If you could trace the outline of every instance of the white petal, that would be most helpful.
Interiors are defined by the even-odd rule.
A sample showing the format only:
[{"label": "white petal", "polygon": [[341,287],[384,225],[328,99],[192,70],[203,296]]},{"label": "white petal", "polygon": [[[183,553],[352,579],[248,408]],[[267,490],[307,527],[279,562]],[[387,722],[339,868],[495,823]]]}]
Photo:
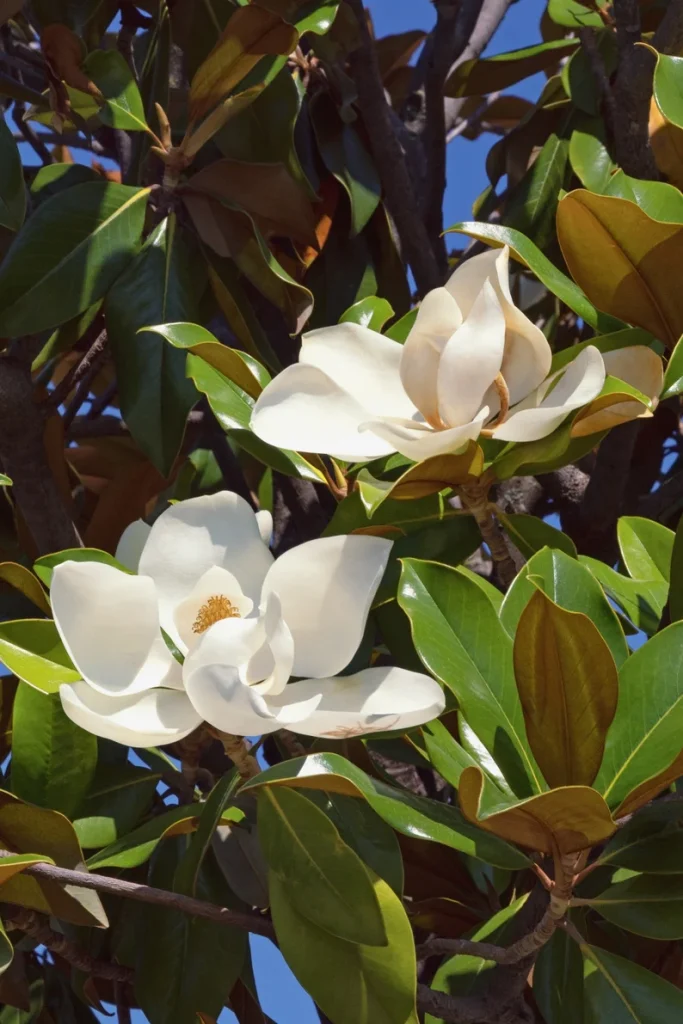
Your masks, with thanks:
[{"label": "white petal", "polygon": [[373,421],[363,425],[363,429],[370,430],[387,440],[396,451],[417,462],[440,454],[456,452],[470,440],[478,437],[484,424],[490,415],[490,408],[486,405],[474,420],[460,426],[438,430],[432,429],[429,425],[403,420],[393,420]]},{"label": "white petal", "polygon": [[167,649],[160,632],[157,599],[153,581],[147,576],[133,576],[103,563],[66,561],[57,566],[53,574],[50,594],[55,623],[69,655],[85,680],[102,693],[121,696],[136,693],[158,686],[179,686],[180,667]]},{"label": "white petal", "polygon": [[321,699],[317,694],[281,707],[270,708],[269,702],[252,687],[242,682],[236,669],[217,664],[199,667],[186,677],[186,691],[193,705],[202,718],[219,730],[236,735],[260,735],[274,731],[311,713]]},{"label": "white petal", "polygon": [[139,747],[149,747],[175,742],[190,734],[201,723],[201,719],[184,693],[174,690],[156,689],[148,693],[121,698],[108,696],[95,692],[87,683],[79,682],[72,685],[64,685],[59,688],[63,709],[70,719],[80,727],[96,735],[128,746]]},{"label": "white petal", "polygon": [[351,461],[363,461],[391,453],[395,449],[371,433],[359,434],[359,426],[369,418],[368,412],[353,396],[343,389],[325,373],[313,366],[298,364],[284,369],[261,393],[252,411],[251,428],[261,439],[272,445],[303,452],[320,453]]},{"label": "white petal", "polygon": [[256,518],[260,534],[264,544],[269,547],[271,542],[273,529],[273,518],[271,512],[267,510],[261,510],[256,513]]},{"label": "white petal", "polygon": [[253,684],[258,693],[265,696],[278,694],[283,691],[292,673],[294,661],[294,639],[283,616],[280,598],[276,593],[270,593],[267,598],[265,612],[263,616],[266,636],[264,645],[254,656],[248,664],[243,681]]},{"label": "white petal", "polygon": [[247,665],[263,645],[266,637],[264,616],[248,619],[230,618],[219,621],[203,633],[184,661],[183,668],[184,681],[198,669],[210,665],[220,665],[246,671]]},{"label": "white petal", "polygon": [[662,359],[651,349],[646,346],[631,346],[601,354],[607,374],[614,376],[637,388],[651,399],[658,398],[663,388],[664,374]]},{"label": "white petal", "polygon": [[236,577],[226,569],[219,566],[213,566],[201,577],[187,597],[174,608],[173,615],[174,626],[183,645],[183,653],[196,644],[199,636],[194,627],[201,610],[212,597],[225,598],[236,613],[234,617],[245,618],[252,610],[254,606],[253,600],[244,594]]},{"label": "white petal", "polygon": [[[485,281],[490,281],[496,291],[502,306],[506,324],[505,352],[501,369],[509,391],[511,404],[515,404],[540,385],[550,371],[552,352],[545,336],[513,302],[509,285],[509,249],[506,245],[501,249],[491,249],[462,263],[447,282],[446,288],[460,306],[463,316],[467,318]],[[492,391],[484,400],[495,410],[494,395]]]},{"label": "white petal", "polygon": [[426,294],[418,310],[416,319],[403,347],[400,364],[400,375],[404,390],[425,418],[435,424],[439,423],[439,413],[437,397],[437,375],[441,354],[448,340],[461,325],[462,317],[456,302],[445,288],[436,288]]},{"label": "white petal", "polygon": [[321,677],[336,674],[348,664],[360,644],[371,605],[387,564],[392,542],[381,538],[365,536],[335,536],[309,541],[289,550],[276,560],[264,583],[264,595],[275,592],[280,598],[283,616],[294,639],[293,675]]},{"label": "white petal", "polygon": [[293,730],[307,735],[340,738],[368,733],[410,728],[428,722],[442,713],[445,707],[445,698],[440,685],[429,676],[393,667],[368,668],[348,677],[303,680],[288,685],[283,694],[268,701],[272,710],[289,702],[321,697],[317,708],[303,720],[292,724]]},{"label": "white petal", "polygon": [[140,572],[152,576],[157,586],[161,624],[176,644],[182,644],[173,620],[173,609],[188,596],[197,582],[207,570],[215,566],[225,568],[236,577],[245,595],[255,602],[259,601],[262,582],[274,558],[263,543],[255,514],[247,502],[235,493],[224,491],[216,494],[183,501],[165,510],[154,523],[140,560]]},{"label": "white petal", "polygon": [[133,572],[137,572],[141,554],[150,532],[151,528],[144,520],[138,519],[129,525],[124,531],[117,546],[115,556],[118,562]]},{"label": "white petal", "polygon": [[491,284],[486,281],[473,305],[469,315],[444,348],[438,370],[437,385],[439,411],[444,424],[455,427],[471,422],[480,411],[484,403],[484,397],[501,368],[505,345],[505,321],[501,305]]},{"label": "white petal", "polygon": [[605,382],[605,369],[601,355],[595,346],[587,346],[568,366],[560,380],[544,399],[539,407],[513,411],[504,423],[494,431],[494,438],[509,441],[532,441],[549,435],[560,425],[569,413],[585,405],[599,394]]}]

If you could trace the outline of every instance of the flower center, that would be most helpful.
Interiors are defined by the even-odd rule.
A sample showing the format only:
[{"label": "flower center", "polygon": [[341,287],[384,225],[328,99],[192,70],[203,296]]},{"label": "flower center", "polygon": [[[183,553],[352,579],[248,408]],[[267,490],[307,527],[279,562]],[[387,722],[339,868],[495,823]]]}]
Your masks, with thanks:
[{"label": "flower center", "polygon": [[194,633],[201,634],[218,621],[228,618],[241,617],[237,608],[225,595],[211,595],[199,609],[192,627]]}]

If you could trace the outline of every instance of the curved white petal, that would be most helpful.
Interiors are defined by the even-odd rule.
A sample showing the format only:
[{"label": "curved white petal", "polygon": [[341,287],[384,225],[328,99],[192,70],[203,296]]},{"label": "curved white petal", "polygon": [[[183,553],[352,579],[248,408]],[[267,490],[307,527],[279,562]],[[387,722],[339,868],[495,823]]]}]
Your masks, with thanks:
[{"label": "curved white petal", "polygon": [[260,735],[274,731],[310,714],[320,701],[319,695],[306,696],[303,700],[291,702],[282,707],[270,708],[270,702],[249,685],[242,682],[236,669],[225,665],[202,665],[186,677],[186,689],[188,696],[199,715],[217,729],[236,735]]},{"label": "curved white petal", "polygon": [[140,560],[140,572],[152,577],[157,587],[161,624],[176,644],[182,644],[173,620],[173,609],[187,597],[205,572],[216,565],[226,569],[236,577],[245,595],[255,602],[259,601],[262,582],[274,558],[263,543],[255,514],[247,502],[235,493],[224,491],[216,494],[187,500],[170,507],[155,521]]},{"label": "curved white petal", "polygon": [[260,535],[265,545],[269,547],[271,542],[273,529],[273,517],[270,511],[266,510],[261,510],[255,513]]},{"label": "curved white petal", "polygon": [[484,397],[501,368],[505,345],[505,320],[500,302],[490,282],[486,281],[474,303],[469,315],[444,348],[438,369],[437,386],[439,412],[444,424],[454,427],[469,423],[478,415],[484,403]]},{"label": "curved white petal", "polygon": [[663,388],[664,380],[664,372],[662,359],[651,349],[646,346],[630,346],[601,354],[607,374],[614,376],[637,388],[651,399],[658,398]]},{"label": "curved white petal", "polygon": [[85,680],[103,694],[123,696],[160,686],[179,686],[180,667],[168,650],[161,635],[156,594],[153,581],[147,576],[134,576],[102,563],[66,561],[55,567],[50,594],[55,623],[69,655]]},{"label": "curved white petal", "polygon": [[462,317],[456,302],[445,288],[436,288],[426,294],[418,309],[416,319],[403,347],[400,364],[400,376],[404,390],[426,419],[436,425],[440,422],[437,396],[437,375],[442,352],[449,339],[462,323]]},{"label": "curved white petal", "polygon": [[377,332],[353,323],[342,323],[310,332],[303,336],[299,364],[314,367],[320,370],[357,401],[370,415],[411,417],[417,410],[403,388],[399,371],[403,350],[402,345]]},{"label": "curved white petal", "polygon": [[568,414],[590,402],[600,393],[605,381],[605,368],[600,352],[593,346],[587,346],[567,367],[563,375],[537,408],[528,408],[512,412],[501,426],[496,428],[493,435],[497,439],[511,441],[532,441],[549,435],[561,424]]},{"label": "curved white petal", "polygon": [[442,713],[445,707],[445,698],[440,685],[429,676],[395,667],[379,667],[366,669],[352,676],[321,679],[308,679],[290,684],[280,696],[269,701],[271,709],[296,701],[320,697],[317,707],[305,719],[291,724],[294,731],[313,736],[322,736],[339,739],[368,733],[410,728],[428,722]]},{"label": "curved white petal", "polygon": [[[505,351],[501,369],[509,391],[511,404],[515,404],[540,385],[550,371],[552,352],[543,332],[513,303],[509,285],[509,248],[505,246],[501,249],[491,249],[460,264],[447,283],[446,288],[459,305],[466,320],[485,281],[490,281],[500,300],[506,323]],[[492,390],[483,400],[496,410],[495,395]]]},{"label": "curved white petal", "polygon": [[[183,653],[196,644],[199,637],[208,627],[202,623],[202,612],[207,612],[207,605],[211,602],[215,605],[225,599],[227,606],[222,610],[229,613],[225,617],[245,618],[252,610],[254,606],[253,600],[244,594],[236,577],[230,572],[220,566],[212,566],[197,582],[188,596],[176,606],[173,612],[173,622],[178,635],[183,644]],[[221,608],[216,607],[215,614],[220,616]]]},{"label": "curved white petal", "polygon": [[253,684],[258,693],[265,696],[278,694],[283,691],[292,673],[294,662],[294,639],[283,616],[280,598],[276,593],[270,593],[267,597],[263,618],[265,629],[265,641],[261,650],[256,653],[247,666],[243,679],[247,682]]},{"label": "curved white petal", "polygon": [[469,423],[441,430],[434,430],[429,425],[403,420],[391,420],[373,421],[362,425],[364,429],[374,433],[385,439],[396,451],[417,462],[422,461],[430,457],[446,453],[456,452],[471,439],[477,439],[484,424],[490,415],[490,408],[486,405],[476,418]]},{"label": "curved white petal", "polygon": [[392,542],[381,538],[365,536],[335,536],[309,541],[289,550],[276,560],[264,583],[264,596],[275,592],[280,598],[283,616],[294,640],[293,675],[321,677],[336,674],[348,664],[360,644],[371,605],[387,564]]},{"label": "curved white petal", "polygon": [[126,527],[118,543],[115,554],[117,561],[133,572],[137,572],[141,554],[150,532],[151,528],[144,520],[138,519]]},{"label": "curved white petal", "polygon": [[352,461],[363,461],[391,453],[394,449],[375,435],[359,433],[359,425],[368,419],[368,412],[355,398],[319,369],[308,365],[297,364],[286,368],[269,383],[258,398],[252,412],[251,427],[254,433],[269,444],[302,452],[321,453]]},{"label": "curved white petal", "polygon": [[201,718],[193,708],[185,693],[174,690],[156,689],[147,693],[134,695],[123,698],[107,696],[96,692],[84,681],[60,687],[60,695],[63,708],[68,717],[80,727],[96,735],[128,746],[139,747],[157,746],[178,741],[191,733],[201,722]]}]

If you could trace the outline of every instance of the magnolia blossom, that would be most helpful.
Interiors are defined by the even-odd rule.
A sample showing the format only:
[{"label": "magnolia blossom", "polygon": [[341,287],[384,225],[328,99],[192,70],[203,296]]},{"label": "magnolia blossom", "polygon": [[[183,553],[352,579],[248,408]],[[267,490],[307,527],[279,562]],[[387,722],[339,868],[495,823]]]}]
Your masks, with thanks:
[{"label": "magnolia blossom", "polygon": [[251,427],[260,438],[274,445],[305,452],[322,453],[353,461],[373,459],[396,451],[416,461],[457,450],[482,434],[506,441],[534,441],[552,433],[570,413],[592,401],[604,386],[606,369],[600,353],[593,345],[586,348],[558,375],[549,379],[552,353],[545,336],[512,301],[508,279],[508,247],[483,253],[461,264],[444,287],[429,292],[420,305],[413,328],[403,346],[367,328],[349,322],[305,334],[298,363],[285,369],[264,389],[253,410]]},{"label": "magnolia blossom", "polygon": [[[118,559],[137,575],[100,562],[65,561],[55,568],[50,591],[56,627],[83,680],[59,689],[66,715],[86,730],[127,745],[142,747],[173,742],[187,735],[204,720],[221,731],[241,735],[264,734],[285,726],[307,735],[341,737],[418,725],[439,715],[445,706],[442,688],[427,675],[391,667],[373,667],[345,677],[338,676],[358,649],[373,599],[387,564],[392,542],[371,536],[337,536],[307,542],[274,559],[268,547],[272,523],[268,513],[255,513],[239,495],[225,492],[178,503],[165,511],[150,528],[140,521],[127,529],[117,550]],[[185,657],[182,664],[171,652],[172,645]]]}]

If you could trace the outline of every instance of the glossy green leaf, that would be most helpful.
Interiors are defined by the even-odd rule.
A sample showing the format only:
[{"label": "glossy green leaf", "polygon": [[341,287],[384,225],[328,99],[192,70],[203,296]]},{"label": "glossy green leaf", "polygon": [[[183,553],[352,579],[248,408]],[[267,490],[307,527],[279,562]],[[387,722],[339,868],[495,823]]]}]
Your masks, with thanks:
[{"label": "glossy green leaf", "polygon": [[203,805],[197,828],[192,837],[187,848],[176,869],[173,880],[173,890],[189,896],[196,896],[200,870],[211,843],[214,832],[220,823],[227,804],[239,782],[239,775],[235,769],[225,774],[216,784]]},{"label": "glossy green leaf", "polygon": [[683,619],[683,520],[679,519],[676,530],[672,554],[670,574],[671,574],[671,584],[669,594],[669,614],[671,621],[678,621]]},{"label": "glossy green leaf", "polygon": [[679,189],[665,182],[647,181],[631,177],[625,174],[620,168],[609,180],[607,187],[602,190],[604,194],[629,200],[635,203],[650,217],[655,220],[679,223],[683,223],[683,195]]},{"label": "glossy green leaf", "polygon": [[170,346],[158,335],[150,331],[138,334],[141,328],[176,321],[194,321],[200,318],[197,306],[205,279],[203,269],[172,217],[161,222],[147,240],[142,250],[107,295],[105,309],[109,340],[116,366],[122,415],[137,444],[163,475],[169,474],[183,438],[188,413],[197,400],[196,391],[186,377],[186,354]]},{"label": "glossy green leaf", "polygon": [[507,534],[524,557],[528,559],[545,547],[559,549],[572,558],[577,558],[577,551],[574,543],[568,535],[541,519],[532,515],[513,513],[501,513],[499,518]]},{"label": "glossy green leaf", "polygon": [[376,946],[386,945],[387,937],[378,900],[365,867],[355,852],[343,841],[331,820],[309,800],[294,790],[283,787],[265,787],[258,791],[258,827],[262,850],[272,873],[286,890],[288,900],[295,911],[319,928],[347,942]]},{"label": "glossy green leaf", "polygon": [[350,202],[352,235],[356,235],[365,227],[378,206],[381,193],[381,183],[372,158],[354,125],[348,124],[341,119],[329,93],[323,89],[315,94],[310,104],[310,113],[320,153],[327,169],[340,182]]},{"label": "glossy green leaf", "polygon": [[664,117],[679,128],[683,128],[683,58],[662,53],[656,53],[656,63],[653,82],[653,95],[656,103]]},{"label": "glossy green leaf", "polygon": [[671,561],[675,533],[661,524],[649,519],[635,516],[624,516],[619,519],[617,526],[617,535],[622,558],[631,577],[637,580],[656,580],[669,581]]},{"label": "glossy green leaf", "polygon": [[54,554],[45,555],[38,558],[34,564],[34,570],[39,579],[47,586],[51,585],[52,575],[55,567],[65,561],[78,561],[97,562],[110,565],[124,572],[130,572],[123,565],[116,560],[114,556],[107,552],[94,548],[83,547],[63,550]]},{"label": "glossy green leaf", "polygon": [[492,759],[487,751],[483,750],[483,756],[473,756],[467,748],[466,737],[468,731],[475,744],[479,742],[476,736],[463,719],[460,730],[462,743],[459,743],[438,719],[421,727],[426,752],[433,766],[442,777],[453,786],[457,788],[462,772],[469,766],[480,767],[484,772],[486,794],[483,799],[487,802],[494,802],[504,797],[511,801],[515,799],[514,794],[499,771],[494,777],[487,772]]},{"label": "glossy green leaf", "polygon": [[508,591],[501,607],[500,615],[501,621],[510,635],[514,636],[521,613],[537,587],[543,590],[555,603],[569,611],[581,612],[590,618],[604,638],[618,667],[625,661],[628,655],[628,646],[617,617],[604,595],[600,586],[586,567],[560,550],[543,549],[531,558],[518,575]]},{"label": "glossy green leaf", "polygon": [[605,797],[611,808],[617,808],[632,790],[670,765],[680,753],[683,728],[683,665],[679,654],[683,637],[683,623],[676,622],[656,635],[632,654],[619,671],[619,705],[607,738],[603,761],[594,785]]},{"label": "glossy green leaf", "polygon": [[509,245],[514,256],[531,270],[548,289],[564,302],[588,324],[603,333],[618,330],[624,326],[623,322],[599,311],[588,299],[582,290],[544,255],[537,246],[520,232],[500,225],[480,222],[462,222],[452,226],[448,231],[459,232],[486,242],[494,246]]},{"label": "glossy green leaf", "polygon": [[326,1014],[338,1024],[416,1024],[415,1001],[415,954],[412,930],[402,904],[387,884],[376,876],[373,880],[387,938],[387,946],[367,946],[345,941],[318,927],[300,913],[292,901],[287,885],[271,870],[269,883],[272,916],[280,949],[296,977]]},{"label": "glossy green leaf", "polygon": [[73,825],[83,849],[99,849],[112,844],[132,831],[150,811],[155,791],[161,777],[161,772],[147,770],[126,762],[114,764],[103,763],[99,765],[89,791],[80,809],[80,817],[74,820]]},{"label": "glossy green leaf", "polygon": [[514,679],[511,640],[499,622],[491,603],[481,590],[469,580],[448,567],[434,563],[407,559],[403,562],[398,600],[410,621],[415,646],[427,669],[453,692],[468,723],[501,767],[514,793],[527,797],[545,788],[542,777],[533,759],[525,733],[522,709]]},{"label": "glossy green leaf", "polygon": [[386,332],[386,336],[402,344],[405,342],[416,320],[418,310],[417,307],[408,312],[391,326]]},{"label": "glossy green leaf", "polygon": [[394,310],[386,299],[374,296],[360,300],[345,311],[340,320],[341,323],[350,322],[380,332],[387,321],[393,317]]},{"label": "glossy green leaf", "polygon": [[[582,28],[601,28],[604,24],[599,14],[594,10],[594,5],[590,5],[580,0],[548,0],[548,15],[551,20],[562,26],[576,30]],[[604,0],[600,0],[599,6],[604,6]]]},{"label": "glossy green leaf", "polygon": [[73,724],[63,711],[58,693],[43,693],[23,682],[18,687],[13,706],[11,780],[13,793],[27,802],[56,810],[72,819],[80,807],[93,779],[97,763],[97,740],[95,736]]},{"label": "glossy green leaf", "polygon": [[7,935],[3,924],[0,920],[0,976],[4,973],[11,964],[14,956],[14,950],[11,941]]},{"label": "glossy green leaf", "polygon": [[683,939],[683,880],[677,876],[663,876],[640,874],[617,882],[589,901],[589,905],[610,922],[627,931],[650,938],[661,940]]},{"label": "glossy green leaf", "polygon": [[557,929],[548,943],[542,947],[534,966],[533,979],[533,989],[534,997],[546,1024],[584,1024],[583,963],[580,948],[564,929]]},{"label": "glossy green leaf", "polygon": [[[433,990],[456,996],[478,995],[486,991],[492,982],[491,972],[497,968],[493,962],[477,957],[459,954],[445,960],[438,969],[431,984]],[[513,940],[517,915],[526,902],[527,896],[523,896],[493,915],[488,921],[467,933],[467,938],[474,941],[504,945]],[[442,1019],[426,1013],[425,1024],[443,1024]]]},{"label": "glossy green leaf", "polygon": [[0,225],[12,231],[18,231],[22,226],[26,211],[26,189],[20,155],[11,131],[3,117],[0,124]]},{"label": "glossy green leaf", "polygon": [[131,131],[146,131],[147,127],[144,108],[140,92],[132,72],[125,58],[115,49],[106,50],[98,49],[92,51],[86,58],[83,64],[83,69],[97,86],[105,99],[105,103],[99,112],[100,120],[116,129]]},{"label": "glossy green leaf", "polygon": [[596,336],[578,344],[569,346],[554,353],[551,365],[551,374],[563,368],[589,346],[596,347],[601,353],[605,353],[632,346],[642,345],[655,348],[658,344],[650,333],[640,328],[628,328]]},{"label": "glossy green leaf", "polygon": [[142,231],[149,189],[139,189],[106,182],[93,182],[75,186],[43,203],[32,216],[11,247],[0,268],[0,333],[5,336],[36,333],[65,322],[87,308],[104,295],[132,258]]},{"label": "glossy green leaf", "polygon": [[652,835],[634,836],[630,843],[616,846],[612,851],[609,845],[600,857],[600,863],[610,863],[620,867],[653,875],[683,874],[683,831],[678,829]]},{"label": "glossy green leaf", "polygon": [[0,473],[0,486],[5,487],[12,486],[12,481],[10,477],[3,473]]},{"label": "glossy green leaf", "polygon": [[40,168],[31,184],[30,191],[34,206],[38,206],[55,195],[77,185],[92,182],[102,182],[101,176],[85,164],[53,163]]},{"label": "glossy green leaf", "polygon": [[398,832],[439,843],[500,867],[514,869],[528,864],[527,858],[518,850],[470,825],[456,808],[415,795],[404,789],[399,789],[372,778],[338,754],[318,753],[304,758],[294,759],[266,770],[243,787],[244,792],[262,785],[276,783],[365,798],[375,812]]},{"label": "glossy green leaf", "polygon": [[543,250],[554,235],[555,212],[560,193],[565,181],[569,149],[569,141],[553,132],[545,141],[536,158],[524,176],[511,193],[506,205],[506,221],[510,226],[508,230],[518,230]]},{"label": "glossy green leaf", "polygon": [[587,121],[572,132],[569,144],[569,160],[575,173],[585,187],[596,192],[604,192],[609,190],[616,166],[607,148],[603,137],[604,129],[600,120],[596,118]]},{"label": "glossy green leaf", "polygon": [[202,358],[253,398],[257,398],[265,384],[269,382],[270,374],[252,358],[241,351],[221,344],[212,333],[200,325],[182,322],[149,326],[147,330],[158,334],[176,348],[182,351],[189,352]]},{"label": "glossy green leaf", "polygon": [[74,667],[60,639],[53,621],[45,619],[28,619],[0,623],[0,658],[8,670],[37,689],[49,694],[56,694],[61,684],[78,681],[81,677]]},{"label": "glossy green leaf", "polygon": [[683,339],[679,339],[670,355],[665,373],[662,399],[675,396],[683,392]]},{"label": "glossy green leaf", "polygon": [[445,87],[445,95],[453,97],[476,96],[504,89],[532,75],[556,65],[577,47],[577,39],[561,39],[546,42],[480,59],[470,60],[460,63],[447,79]]},{"label": "glossy green leaf", "polygon": [[607,596],[613,600],[635,627],[650,635],[656,632],[665,606],[669,589],[667,582],[661,579],[647,580],[634,580],[619,573],[604,563],[588,556],[580,556],[580,562],[588,568],[604,589]]},{"label": "glossy green leaf", "polygon": [[683,1013],[683,991],[634,962],[595,946],[581,945],[581,951],[584,957],[584,975],[586,1024],[655,1024],[675,1024]]}]

